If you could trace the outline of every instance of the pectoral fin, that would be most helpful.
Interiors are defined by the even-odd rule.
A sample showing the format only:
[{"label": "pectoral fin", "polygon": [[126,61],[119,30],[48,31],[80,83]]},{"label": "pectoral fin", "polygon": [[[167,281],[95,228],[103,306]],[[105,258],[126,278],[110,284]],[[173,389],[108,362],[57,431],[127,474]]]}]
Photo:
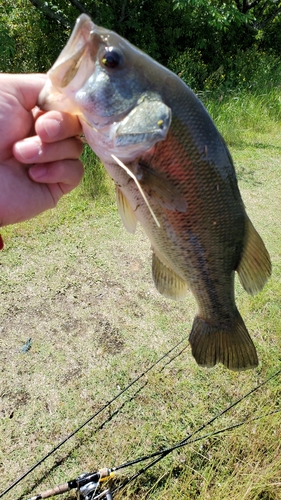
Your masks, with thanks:
[{"label": "pectoral fin", "polygon": [[141,185],[144,189],[146,193],[150,195],[161,207],[166,208],[173,211],[177,210],[177,211],[185,213],[187,210],[187,203],[185,198],[173,184],[169,181],[142,163],[139,163],[137,167],[136,176]]},{"label": "pectoral fin", "polygon": [[187,285],[185,281],[178,275],[172,270],[163,263],[153,251],[152,260],[152,273],[155,285],[158,291],[163,295],[168,298],[175,300],[181,300],[186,296],[187,292]]},{"label": "pectoral fin", "polygon": [[245,245],[241,260],[237,268],[240,281],[244,289],[250,294],[254,295],[262,289],[271,274],[271,266],[270,257],[266,248],[261,238],[251,222],[247,217],[246,228],[246,234]]},{"label": "pectoral fin", "polygon": [[137,223],[137,219],[136,216],[127,199],[122,192],[119,187],[116,187],[116,198],[118,210],[122,221],[127,231],[134,234],[136,230]]}]

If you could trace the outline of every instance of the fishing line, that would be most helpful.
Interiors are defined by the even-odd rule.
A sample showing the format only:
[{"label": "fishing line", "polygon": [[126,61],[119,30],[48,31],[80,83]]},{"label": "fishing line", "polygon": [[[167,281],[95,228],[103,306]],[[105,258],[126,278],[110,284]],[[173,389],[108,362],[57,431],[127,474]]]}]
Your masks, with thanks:
[{"label": "fishing line", "polygon": [[[64,444],[83,428],[88,424],[108,407],[130,388],[135,384],[148,373],[172,352],[179,346],[189,338],[189,334],[182,338],[179,342],[168,351],[159,358],[156,362],[151,365],[138,376],[123,389],[114,397],[108,402],[99,410],[89,418],[85,421],[75,430],[65,438],[41,459],[31,467],[22,475],[17,479],[7,488],[0,494],[0,498],[4,496],[8,492],[18,484],[33,471],[55,452]],[[180,355],[182,352],[180,350]]]},{"label": "fishing line", "polygon": [[[61,494],[76,488],[78,498],[80,498],[80,494],[86,499],[92,499],[97,500],[102,498],[105,499],[112,500],[115,493],[119,491],[129,483],[135,479],[155,463],[158,460],[155,460],[126,480],[113,491],[109,488],[96,495],[101,482],[114,477],[117,466],[112,469],[104,468],[96,472],[84,473],[80,475],[76,478],[59,485],[53,487],[32,497],[28,500],[39,500],[45,498],[49,498],[59,494]],[[232,425],[190,440],[180,446],[184,446],[222,433],[266,417],[281,412],[281,408],[256,417],[238,422]]]},{"label": "fishing line", "polygon": [[111,156],[120,167],[124,169],[129,176],[133,179],[137,186],[141,195],[151,214],[157,226],[160,227],[160,224],[153,211],[144,192],[137,178],[122,161],[115,156],[116,155],[111,154]]},{"label": "fishing line", "polygon": [[[181,441],[170,447],[143,457],[127,462],[111,470],[119,470],[129,466],[151,458],[156,457],[156,459],[151,462],[145,467],[129,478],[119,487],[114,491],[118,491],[123,487],[155,464],[174,450],[188,444],[193,436],[205,428],[249,396],[271,380],[272,379],[281,373],[281,368],[267,379],[238,399],[222,411],[200,426],[191,434],[187,436]],[[29,469],[0,494],[0,498],[2,497],[26,477],[64,444],[80,430],[89,423],[115,401],[139,380],[156,366],[188,338],[188,334],[180,340],[180,341],[145,370],[122,390],[99,410],[89,418],[63,440],[34,465]],[[182,349],[178,355],[182,353],[186,349]]]}]

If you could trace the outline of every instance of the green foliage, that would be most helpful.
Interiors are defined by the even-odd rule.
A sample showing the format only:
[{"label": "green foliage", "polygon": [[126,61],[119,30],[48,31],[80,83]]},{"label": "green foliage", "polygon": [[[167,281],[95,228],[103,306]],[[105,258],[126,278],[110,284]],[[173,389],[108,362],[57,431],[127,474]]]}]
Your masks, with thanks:
[{"label": "green foliage", "polygon": [[[86,0],[79,2],[59,0],[8,0],[0,8],[0,71],[21,72],[40,71],[44,72],[48,70],[65,44],[75,20],[82,11],[88,13],[96,23],[116,31],[157,60],[174,71],[196,91],[240,89],[249,85],[253,88],[259,86],[259,81],[274,71],[274,66],[279,67],[281,43],[281,15],[280,2],[258,0],[254,2],[229,0],[223,2],[215,0],[137,0],[128,2],[124,0]],[[274,86],[277,80],[274,76]]]},{"label": "green foliage", "polygon": [[53,63],[67,39],[70,33],[53,21],[47,20],[44,15],[27,0],[7,0],[4,6],[0,10],[0,44],[1,48],[0,71],[5,72],[46,72]]},{"label": "green foliage", "polygon": [[192,7],[193,11],[193,15],[195,18],[204,13],[204,16],[207,20],[209,25],[215,27],[216,30],[221,31],[227,31],[228,28],[232,23],[239,27],[250,22],[253,18],[253,15],[250,10],[246,13],[240,11],[237,4],[234,0],[228,0],[224,2],[213,0],[174,0],[174,9],[184,10],[188,7]]},{"label": "green foliage", "polygon": [[254,93],[248,92],[246,89],[222,93],[216,92],[204,92],[200,94],[202,100],[223,136],[228,144],[240,148],[250,144],[262,144],[266,137],[274,138],[277,142],[281,132],[280,128],[281,118],[281,105],[280,92],[275,89],[267,91],[261,87]]},{"label": "green foliage", "polygon": [[0,24],[0,59],[3,60],[9,60],[14,57],[15,51],[15,43],[13,39],[10,35],[9,31],[2,21]]},{"label": "green foliage", "polygon": [[257,33],[257,38],[261,47],[266,51],[270,50],[274,52],[278,56],[280,56],[281,40],[281,15],[279,15],[267,26],[262,28],[262,24]]},{"label": "green foliage", "polygon": [[203,60],[202,53],[194,49],[188,49],[184,52],[179,54],[177,57],[169,59],[168,63],[168,67],[174,72],[189,86],[196,92],[204,87],[204,83],[207,78],[208,74],[208,69],[206,65]]},{"label": "green foliage", "polygon": [[222,63],[214,73],[209,74],[204,83],[204,90],[217,90],[218,92],[237,89],[238,90],[246,89],[249,91],[255,91],[261,88],[265,91],[274,87],[280,87],[281,62],[280,58],[275,55],[271,52],[258,51],[255,45],[244,52],[238,52],[235,56],[231,56]]}]

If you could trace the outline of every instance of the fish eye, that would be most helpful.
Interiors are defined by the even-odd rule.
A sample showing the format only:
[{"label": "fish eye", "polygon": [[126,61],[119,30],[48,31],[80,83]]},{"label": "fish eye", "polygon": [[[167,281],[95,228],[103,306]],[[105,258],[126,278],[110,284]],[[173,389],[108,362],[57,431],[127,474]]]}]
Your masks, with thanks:
[{"label": "fish eye", "polygon": [[107,47],[103,56],[101,59],[102,64],[107,68],[109,68],[113,69],[119,67],[122,61],[122,56],[119,50],[113,47]]}]

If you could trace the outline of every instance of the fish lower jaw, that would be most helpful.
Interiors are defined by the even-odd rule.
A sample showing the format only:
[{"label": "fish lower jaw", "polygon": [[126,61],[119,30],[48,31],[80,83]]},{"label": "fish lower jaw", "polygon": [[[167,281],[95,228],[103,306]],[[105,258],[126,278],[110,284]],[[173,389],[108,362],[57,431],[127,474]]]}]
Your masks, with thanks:
[{"label": "fish lower jaw", "polygon": [[131,162],[140,157],[141,155],[150,151],[154,145],[148,141],[140,143],[134,143],[134,142],[122,144],[118,143],[118,139],[115,135],[115,125],[112,124],[104,127],[100,127],[99,124],[93,126],[83,119],[83,130],[87,141],[89,145],[104,164],[112,163],[116,163],[113,159],[112,154],[126,165]]},{"label": "fish lower jaw", "polygon": [[133,147],[130,151],[126,148],[115,147],[115,146],[111,141],[107,141],[101,138],[99,134],[99,140],[93,144],[91,140],[92,135],[88,138],[85,132],[85,135],[88,143],[95,153],[100,159],[107,169],[107,165],[112,164],[117,165],[117,161],[113,158],[116,157],[120,161],[126,166],[131,163],[137,158],[141,156],[142,150],[137,150]]}]

